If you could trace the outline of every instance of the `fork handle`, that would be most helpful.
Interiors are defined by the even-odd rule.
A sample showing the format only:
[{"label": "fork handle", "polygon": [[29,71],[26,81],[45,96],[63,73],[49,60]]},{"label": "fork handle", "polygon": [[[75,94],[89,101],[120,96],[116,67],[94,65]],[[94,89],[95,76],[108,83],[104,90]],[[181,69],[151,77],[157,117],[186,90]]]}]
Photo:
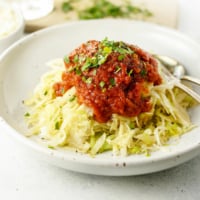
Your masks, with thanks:
[{"label": "fork handle", "polygon": [[192,97],[199,103],[200,103],[200,95],[198,94],[194,91],[180,82],[176,82],[175,85],[177,87],[181,89],[191,96]]},{"label": "fork handle", "polygon": [[200,79],[195,78],[190,76],[185,75],[181,77],[181,80],[185,80],[195,84],[199,86],[200,86]]}]

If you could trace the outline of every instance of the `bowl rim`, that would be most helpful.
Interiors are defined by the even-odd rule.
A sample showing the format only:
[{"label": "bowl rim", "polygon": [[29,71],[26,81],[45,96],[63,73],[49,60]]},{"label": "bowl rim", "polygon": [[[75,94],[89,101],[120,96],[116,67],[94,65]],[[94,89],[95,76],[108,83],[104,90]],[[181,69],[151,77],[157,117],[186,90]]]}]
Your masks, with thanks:
[{"label": "bowl rim", "polygon": [[17,26],[14,31],[11,32],[7,35],[1,38],[0,37],[0,42],[8,40],[14,36],[16,34],[22,30],[24,31],[25,23],[25,21],[22,13],[20,9],[17,5],[13,4],[6,3],[4,2],[0,2],[0,7],[1,5],[6,7],[7,8],[8,8],[13,11],[18,19],[18,23],[19,22]]}]

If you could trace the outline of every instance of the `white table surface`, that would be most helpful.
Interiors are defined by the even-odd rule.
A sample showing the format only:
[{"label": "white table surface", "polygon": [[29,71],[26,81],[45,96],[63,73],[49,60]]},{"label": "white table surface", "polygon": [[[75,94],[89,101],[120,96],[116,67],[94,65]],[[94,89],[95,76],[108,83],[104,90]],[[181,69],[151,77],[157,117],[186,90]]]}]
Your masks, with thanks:
[{"label": "white table surface", "polygon": [[[188,162],[177,167],[165,171],[147,175],[127,177],[107,177],[87,175],[68,171],[52,166],[29,155],[19,143],[9,137],[1,130],[0,133],[0,200],[61,200],[65,199],[82,200],[86,199],[89,200],[146,200],[160,200],[164,199],[169,200],[196,200],[200,199],[200,156],[199,156]],[[200,0],[180,0],[179,25],[178,29],[192,37],[200,43],[200,14],[199,10],[200,4]]]}]

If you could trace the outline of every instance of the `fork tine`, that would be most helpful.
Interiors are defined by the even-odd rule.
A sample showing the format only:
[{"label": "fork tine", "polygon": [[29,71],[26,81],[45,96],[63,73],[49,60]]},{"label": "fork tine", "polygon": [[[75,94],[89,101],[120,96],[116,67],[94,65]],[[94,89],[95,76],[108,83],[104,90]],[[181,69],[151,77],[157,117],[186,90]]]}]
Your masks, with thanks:
[{"label": "fork tine", "polygon": [[180,79],[179,79],[172,75],[168,69],[158,60],[158,63],[162,73],[163,73],[163,75],[167,82],[172,82],[174,86],[174,87],[178,87],[179,88],[185,92],[189,95],[199,103],[200,103],[200,95],[198,94],[194,91],[188,87],[181,83]]}]

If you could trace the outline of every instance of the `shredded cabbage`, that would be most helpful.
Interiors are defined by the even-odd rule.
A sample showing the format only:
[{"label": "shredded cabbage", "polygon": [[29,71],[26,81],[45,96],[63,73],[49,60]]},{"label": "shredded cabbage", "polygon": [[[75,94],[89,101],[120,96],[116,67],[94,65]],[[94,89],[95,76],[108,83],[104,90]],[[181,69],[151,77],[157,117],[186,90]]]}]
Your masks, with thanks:
[{"label": "shredded cabbage", "polygon": [[136,117],[129,118],[113,114],[112,119],[106,123],[99,123],[93,119],[93,114],[91,109],[82,104],[78,104],[76,96],[76,92],[74,87],[69,90],[61,97],[55,97],[52,85],[56,82],[60,81],[62,72],[64,71],[64,65],[62,60],[58,59],[47,64],[53,69],[44,75],[34,91],[33,96],[25,101],[28,111],[25,115],[25,119],[28,125],[30,131],[29,136],[37,135],[51,148],[65,147],[80,152],[88,153],[92,155],[111,150],[114,155],[120,155],[125,156],[131,154],[139,154],[143,153],[147,155],[165,145],[167,145],[170,139],[175,136],[179,136],[195,127],[191,122],[186,109],[193,104],[193,100],[186,94],[177,88],[174,88],[173,83],[163,81],[161,85],[155,86],[151,86],[150,90],[151,94],[152,108],[150,112],[143,113]]}]

